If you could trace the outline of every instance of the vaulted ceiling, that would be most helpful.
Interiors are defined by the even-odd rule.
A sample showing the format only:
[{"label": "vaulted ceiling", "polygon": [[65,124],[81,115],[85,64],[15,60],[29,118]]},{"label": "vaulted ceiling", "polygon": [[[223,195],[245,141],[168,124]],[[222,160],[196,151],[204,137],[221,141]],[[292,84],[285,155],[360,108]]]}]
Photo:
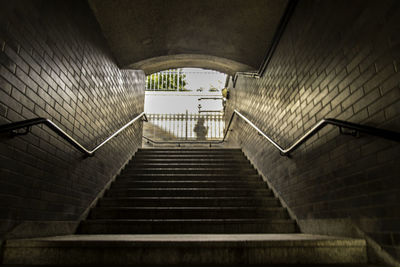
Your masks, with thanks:
[{"label": "vaulted ceiling", "polygon": [[143,69],[148,74],[169,68],[186,67],[198,67],[216,70],[230,74],[240,71],[256,71],[260,66],[266,52],[270,45],[278,25],[289,0],[114,0],[110,1],[102,0],[88,0],[112,51],[118,63],[121,68]]}]

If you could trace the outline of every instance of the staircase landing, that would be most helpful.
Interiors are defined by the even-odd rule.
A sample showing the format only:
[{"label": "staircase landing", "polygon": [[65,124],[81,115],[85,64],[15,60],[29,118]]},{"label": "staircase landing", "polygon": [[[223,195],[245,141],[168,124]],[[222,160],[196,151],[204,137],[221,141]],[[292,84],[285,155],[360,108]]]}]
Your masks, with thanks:
[{"label": "staircase landing", "polygon": [[76,235],[7,241],[4,256],[5,264],[95,264],[99,263],[104,264],[272,264],[333,264],[358,264],[366,262],[365,244],[364,240],[301,234],[230,234],[170,235]]}]

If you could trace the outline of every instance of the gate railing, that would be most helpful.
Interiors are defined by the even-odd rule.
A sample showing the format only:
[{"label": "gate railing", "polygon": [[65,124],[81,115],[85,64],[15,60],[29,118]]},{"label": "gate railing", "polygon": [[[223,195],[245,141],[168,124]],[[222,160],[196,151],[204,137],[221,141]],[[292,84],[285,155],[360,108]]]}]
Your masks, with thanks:
[{"label": "gate railing", "polygon": [[215,112],[204,114],[200,114],[196,113],[194,114],[186,112],[182,114],[147,114],[148,123],[143,127],[146,127],[145,132],[147,137],[165,140],[170,140],[174,139],[179,140],[221,140],[224,135],[224,128],[225,124],[223,116],[223,113]]},{"label": "gate railing", "polygon": [[[360,133],[363,133],[397,142],[400,142],[400,133],[393,131],[349,122],[335,119],[327,118],[322,119],[307,132],[287,148],[284,148],[280,145],[264,132],[245,116],[238,111],[234,109],[226,128],[222,139],[217,141],[186,141],[178,142],[174,141],[164,142],[155,141],[145,136],[142,137],[148,141],[156,144],[171,143],[178,143],[178,145],[185,143],[203,143],[216,144],[220,144],[224,142],[229,132],[235,115],[240,118],[258,132],[258,134],[268,141],[276,148],[277,148],[282,156],[290,156],[291,153],[326,126],[331,125],[338,127],[341,134],[350,135],[358,137]],[[352,130],[347,132],[343,129]]]}]

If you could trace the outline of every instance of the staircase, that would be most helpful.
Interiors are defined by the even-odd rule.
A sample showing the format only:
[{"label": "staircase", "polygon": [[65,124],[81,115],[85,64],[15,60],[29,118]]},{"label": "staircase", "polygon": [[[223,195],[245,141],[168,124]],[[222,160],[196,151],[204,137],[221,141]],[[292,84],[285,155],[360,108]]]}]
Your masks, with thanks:
[{"label": "staircase", "polygon": [[4,262],[8,264],[182,264],[266,264],[270,263],[335,264],[361,264],[366,262],[366,246],[363,240],[299,234],[295,221],[291,218],[251,164],[239,149],[140,149],[118,177],[106,194],[91,211],[89,217],[81,223],[77,235],[21,240],[8,240],[5,247]]},{"label": "staircase", "polygon": [[85,234],[192,234],[275,233],[296,233],[296,223],[288,217],[286,210],[281,207],[278,201],[240,150],[140,150],[118,178],[106,195],[92,211],[88,220],[82,223],[80,233]]}]

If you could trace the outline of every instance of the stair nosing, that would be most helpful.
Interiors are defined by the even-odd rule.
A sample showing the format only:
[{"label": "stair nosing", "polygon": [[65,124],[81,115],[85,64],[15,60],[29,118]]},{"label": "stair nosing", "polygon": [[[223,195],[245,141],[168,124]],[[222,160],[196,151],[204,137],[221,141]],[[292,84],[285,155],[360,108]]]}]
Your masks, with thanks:
[{"label": "stair nosing", "polygon": [[264,208],[256,207],[249,207],[241,206],[225,207],[227,206],[219,207],[206,206],[190,207],[192,206],[184,207],[146,207],[136,206],[134,207],[96,207],[93,209],[100,210],[167,210],[165,211],[172,210],[194,210],[198,211],[205,210],[246,210],[254,210],[261,211],[259,210],[272,211],[283,211],[286,209],[282,207],[262,207]]},{"label": "stair nosing", "polygon": [[289,218],[285,219],[257,218],[246,219],[238,218],[228,218],[226,219],[88,219],[82,222],[84,223],[93,222],[102,223],[106,222],[107,223],[112,223],[119,222],[123,223],[136,222],[153,222],[157,223],[168,222],[228,222],[237,223],[248,222],[252,223],[256,222],[281,223],[295,223],[295,220]]}]

